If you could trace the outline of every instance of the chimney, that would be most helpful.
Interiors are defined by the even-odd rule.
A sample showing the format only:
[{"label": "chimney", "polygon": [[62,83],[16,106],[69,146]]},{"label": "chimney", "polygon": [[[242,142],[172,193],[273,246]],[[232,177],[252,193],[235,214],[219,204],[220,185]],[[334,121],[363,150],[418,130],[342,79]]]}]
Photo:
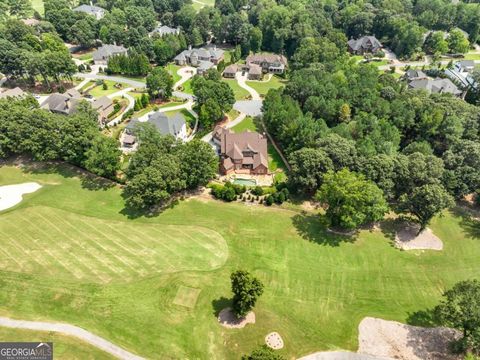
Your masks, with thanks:
[{"label": "chimney", "polygon": [[192,50],[192,46],[190,44],[188,47],[188,50]]},{"label": "chimney", "polygon": [[215,52],[217,50],[216,45],[215,43],[214,45],[214,48],[213,48]]},{"label": "chimney", "polygon": [[90,2],[90,6],[93,6],[93,2],[91,0]]}]

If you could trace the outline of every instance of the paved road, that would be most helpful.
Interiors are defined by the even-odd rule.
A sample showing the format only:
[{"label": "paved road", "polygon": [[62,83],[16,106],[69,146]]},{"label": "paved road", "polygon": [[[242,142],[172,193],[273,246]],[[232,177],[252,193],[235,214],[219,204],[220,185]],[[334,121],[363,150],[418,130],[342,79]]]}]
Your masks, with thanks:
[{"label": "paved road", "polygon": [[128,360],[143,360],[145,359],[127,351],[106,340],[94,334],[79,327],[73,325],[62,323],[55,323],[36,321],[16,320],[4,317],[0,317],[0,326],[8,327],[11,328],[58,332],[66,335],[75,337],[84,341],[118,358]]},{"label": "paved road", "polygon": [[93,79],[110,80],[115,82],[127,84],[135,88],[145,88],[146,84],[142,82],[135,80],[118,76],[113,76],[101,75],[94,73],[78,73],[74,76],[86,79]]},{"label": "paved road", "polygon": [[123,114],[130,110],[131,109],[133,109],[135,104],[135,100],[132,96],[128,94],[128,92],[133,90],[133,88],[127,88],[109,95],[108,96],[109,98],[120,97],[124,97],[128,100],[128,104],[124,111],[115,118],[109,122],[108,122],[107,126],[114,126],[118,124],[122,121]]}]

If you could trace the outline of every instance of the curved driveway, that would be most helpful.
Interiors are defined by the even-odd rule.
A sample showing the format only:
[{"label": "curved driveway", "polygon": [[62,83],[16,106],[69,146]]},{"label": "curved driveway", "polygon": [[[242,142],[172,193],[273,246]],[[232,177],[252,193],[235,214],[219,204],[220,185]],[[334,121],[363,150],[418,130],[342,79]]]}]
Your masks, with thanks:
[{"label": "curved driveway", "polygon": [[17,320],[4,317],[0,317],[0,326],[12,328],[42,331],[50,331],[62,333],[62,334],[75,337],[84,341],[118,358],[128,360],[143,360],[145,359],[127,351],[106,340],[94,334],[79,327],[73,325],[62,323],[54,323],[37,321]]}]

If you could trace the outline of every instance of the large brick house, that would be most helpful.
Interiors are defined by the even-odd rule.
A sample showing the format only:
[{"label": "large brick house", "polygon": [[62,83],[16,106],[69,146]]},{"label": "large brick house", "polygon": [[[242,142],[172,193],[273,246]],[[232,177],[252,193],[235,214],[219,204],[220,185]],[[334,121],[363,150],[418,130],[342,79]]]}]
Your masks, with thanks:
[{"label": "large brick house", "polygon": [[224,175],[232,173],[259,175],[264,175],[268,173],[268,164],[267,141],[265,136],[255,132],[248,131],[240,133],[234,133],[227,129],[217,126],[214,131],[213,136],[214,142],[220,145],[220,173]]}]

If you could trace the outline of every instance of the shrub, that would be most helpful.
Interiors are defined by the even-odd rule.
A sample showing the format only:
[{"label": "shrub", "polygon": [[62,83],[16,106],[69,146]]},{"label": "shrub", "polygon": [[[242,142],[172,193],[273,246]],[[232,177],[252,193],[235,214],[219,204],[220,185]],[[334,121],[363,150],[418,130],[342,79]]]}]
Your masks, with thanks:
[{"label": "shrub", "polygon": [[103,82],[102,87],[103,90],[108,90],[108,86],[107,83]]},{"label": "shrub", "polygon": [[268,195],[270,196],[267,196],[265,200],[265,204],[268,206],[271,206],[273,204],[274,200],[272,195]]},{"label": "shrub", "polygon": [[252,194],[259,196],[259,195],[263,195],[264,192],[262,187],[258,186],[256,186],[251,190]]},{"label": "shrub", "polygon": [[219,199],[229,202],[233,201],[237,199],[237,195],[234,189],[233,188],[229,186],[224,186],[215,184],[210,186],[212,195],[216,198]]}]

